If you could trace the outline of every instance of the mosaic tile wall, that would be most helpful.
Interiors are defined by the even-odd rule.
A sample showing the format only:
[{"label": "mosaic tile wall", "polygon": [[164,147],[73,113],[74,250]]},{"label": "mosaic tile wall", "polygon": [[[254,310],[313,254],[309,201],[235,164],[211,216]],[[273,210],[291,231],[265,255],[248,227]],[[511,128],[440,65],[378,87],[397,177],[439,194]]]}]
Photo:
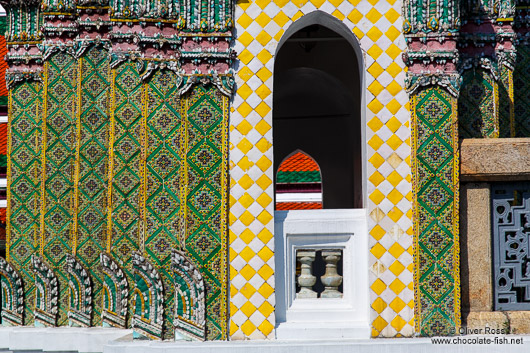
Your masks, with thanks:
[{"label": "mosaic tile wall", "polygon": [[492,76],[491,72],[477,68],[464,71],[463,80],[460,95],[458,101],[458,107],[459,133],[461,138],[480,138],[482,137],[495,138],[499,136],[499,122],[498,109],[499,95],[498,84]]},{"label": "mosaic tile wall", "polygon": [[286,29],[305,14],[320,10],[342,21],[353,33],[358,40],[364,55],[364,82],[366,89],[366,127],[367,155],[367,200],[370,255],[370,271],[369,278],[372,326],[372,337],[411,336],[414,331],[413,303],[412,218],[411,202],[410,137],[408,96],[404,90],[405,66],[401,56],[407,45],[402,34],[401,1],[337,0],[297,0],[290,2],[282,0],[257,0],[237,3],[236,16],[237,39],[235,49],[238,53],[239,65],[236,76],[237,90],[232,107],[230,134],[230,168],[231,182],[229,223],[230,227],[230,252],[231,306],[230,333],[231,339],[256,338],[273,338],[275,297],[274,292],[273,188],[272,103],[274,57],[277,45]]}]

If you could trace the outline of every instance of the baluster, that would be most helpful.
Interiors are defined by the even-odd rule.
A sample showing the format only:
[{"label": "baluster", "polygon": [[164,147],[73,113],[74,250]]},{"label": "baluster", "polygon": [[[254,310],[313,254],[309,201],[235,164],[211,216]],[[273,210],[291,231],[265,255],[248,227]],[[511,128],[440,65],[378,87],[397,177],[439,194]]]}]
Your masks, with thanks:
[{"label": "baluster", "polygon": [[312,250],[298,250],[296,255],[298,260],[301,264],[301,273],[297,280],[301,290],[296,294],[296,298],[317,298],[317,293],[312,290],[312,286],[316,283],[316,277],[312,273],[312,265],[315,259],[316,251]]},{"label": "baluster", "polygon": [[325,287],[325,290],[321,294],[321,298],[342,298],[343,294],[338,291],[338,287],[342,282],[342,276],[337,273],[337,263],[340,259],[341,255],[341,250],[322,250],[322,256],[326,264],[326,269],[325,274],[321,277],[321,281]]}]

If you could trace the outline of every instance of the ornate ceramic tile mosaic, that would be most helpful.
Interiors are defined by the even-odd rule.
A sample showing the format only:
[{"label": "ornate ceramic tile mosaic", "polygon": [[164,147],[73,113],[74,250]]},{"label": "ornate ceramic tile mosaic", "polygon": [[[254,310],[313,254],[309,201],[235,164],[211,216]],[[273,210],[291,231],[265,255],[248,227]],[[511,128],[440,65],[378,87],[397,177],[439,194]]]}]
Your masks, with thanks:
[{"label": "ornate ceramic tile mosaic", "polygon": [[[77,60],[70,54],[63,51],[59,51],[50,57],[44,68],[45,104],[44,110],[45,118],[44,136],[42,141],[43,151],[42,162],[45,169],[42,173],[42,190],[40,235],[42,260],[53,270],[62,269],[66,263],[66,254],[71,253],[74,234],[74,182],[76,168],[75,163],[77,121]],[[68,320],[67,316],[68,306],[68,279],[63,271],[58,271],[58,275],[60,295],[59,311],[57,321],[57,325],[66,325]]]},{"label": "ornate ceramic tile mosaic", "polygon": [[74,254],[78,254],[82,265],[89,269],[92,280],[93,301],[97,304],[94,308],[93,319],[93,324],[99,326],[101,321],[102,284],[103,274],[99,265],[100,253],[105,250],[105,246],[107,242],[107,225],[108,169],[109,133],[109,100],[110,96],[109,71],[109,59],[107,50],[98,46],[91,46],[78,61],[79,75],[78,85],[79,115],[77,125],[79,140],[76,152],[75,187],[74,224],[74,237],[73,242]]},{"label": "ornate ceramic tile mosaic", "polygon": [[[111,254],[114,259],[121,259],[122,270],[126,273],[128,279],[132,279],[132,249],[139,249],[140,199],[140,167],[142,139],[143,134],[142,117],[143,106],[142,101],[142,82],[139,76],[136,63],[127,61],[112,71],[111,101],[110,138],[113,147],[110,154],[111,164],[108,169],[112,176],[108,180],[112,182],[110,206],[107,223],[109,236],[107,244],[107,252]],[[132,316],[133,308],[129,308],[129,320]],[[130,286],[130,297],[134,288]]]},{"label": "ornate ceramic tile mosaic", "polygon": [[526,45],[522,45],[517,47],[517,56],[515,68],[513,73],[514,95],[514,107],[515,111],[514,118],[514,137],[525,137],[530,136],[530,92],[529,85],[530,75],[526,69],[530,62],[530,46]]},{"label": "ornate ceramic tile mosaic", "polygon": [[366,88],[366,130],[367,152],[367,207],[369,215],[370,271],[369,280],[373,336],[389,337],[412,335],[414,328],[413,307],[411,194],[410,165],[410,139],[408,97],[404,90],[405,66],[401,56],[406,46],[402,33],[401,1],[298,1],[294,2],[260,0],[238,3],[236,9],[237,42],[235,48],[238,53],[239,65],[236,78],[238,88],[233,104],[230,132],[230,165],[231,169],[230,214],[230,254],[231,304],[230,334],[233,339],[274,337],[274,280],[273,199],[272,100],[274,57],[278,43],[289,26],[304,15],[320,9],[343,22],[353,33],[359,42],[364,54],[364,84]]},{"label": "ornate ceramic tile mosaic", "polygon": [[489,72],[483,69],[465,70],[463,77],[463,81],[460,94],[458,101],[458,115],[460,135],[463,138],[475,138],[486,137],[493,138],[499,136],[498,121],[498,105],[499,99],[498,84]]},{"label": "ornate ceramic tile mosaic", "polygon": [[440,87],[424,88],[413,96],[412,104],[414,108],[412,113],[413,133],[413,145],[416,153],[413,159],[415,200],[415,217],[417,221],[415,231],[415,261],[417,268],[415,272],[416,312],[419,333],[423,335],[449,335],[453,333],[452,328],[460,326],[460,310],[458,234],[459,191],[458,176],[459,169],[458,146],[458,136],[456,116],[456,98]]},{"label": "ornate ceramic tile mosaic", "polygon": [[41,127],[42,121],[42,83],[33,81],[29,81],[16,85],[10,92],[9,108],[10,116],[10,132],[8,148],[8,152],[11,157],[8,161],[8,179],[11,186],[8,190],[9,210],[8,234],[7,245],[9,249],[7,260],[20,269],[20,273],[24,282],[24,302],[25,322],[32,322],[35,291],[34,280],[34,275],[31,270],[31,255],[40,248],[40,221],[41,185],[39,176],[42,170],[41,157],[42,150],[39,142],[42,137]]}]

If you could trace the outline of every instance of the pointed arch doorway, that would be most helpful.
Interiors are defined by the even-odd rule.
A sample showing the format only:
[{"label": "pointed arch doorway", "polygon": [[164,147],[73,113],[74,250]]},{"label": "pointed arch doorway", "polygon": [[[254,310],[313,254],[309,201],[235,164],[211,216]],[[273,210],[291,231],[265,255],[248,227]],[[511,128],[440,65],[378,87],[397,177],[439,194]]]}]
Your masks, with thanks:
[{"label": "pointed arch doorway", "polygon": [[[341,338],[366,338],[370,337],[368,286],[368,254],[365,200],[364,155],[364,116],[363,57],[357,40],[344,24],[326,13],[316,11],[301,18],[289,27],[279,43],[275,56],[273,102],[273,138],[276,196],[275,224],[277,316],[277,338],[282,339]],[[320,178],[317,182],[308,177],[312,169],[302,163],[290,163],[288,172],[300,177],[285,178],[285,161],[298,152],[302,151],[319,166]],[[321,209],[309,209],[304,206],[315,192],[315,182],[321,183]],[[335,269],[341,278],[332,289],[326,284]],[[284,191],[289,189],[292,200],[287,200]]]}]

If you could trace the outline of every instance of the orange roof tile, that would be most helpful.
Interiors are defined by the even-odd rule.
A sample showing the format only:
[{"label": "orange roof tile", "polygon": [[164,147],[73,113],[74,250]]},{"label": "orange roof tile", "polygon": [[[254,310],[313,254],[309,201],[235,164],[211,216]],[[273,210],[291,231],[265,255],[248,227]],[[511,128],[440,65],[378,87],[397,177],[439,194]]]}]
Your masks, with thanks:
[{"label": "orange roof tile", "polygon": [[7,64],[4,59],[4,56],[8,54],[7,50],[6,41],[4,36],[0,36],[0,96],[7,96],[8,94],[5,78],[5,73],[7,68]]},{"label": "orange roof tile", "polygon": [[276,205],[276,210],[301,210],[318,209],[322,209],[322,203],[320,202],[277,202]]},{"label": "orange roof tile", "polygon": [[295,153],[282,162],[278,169],[279,172],[302,171],[320,171],[319,167],[315,160],[308,155],[300,151]]},{"label": "orange roof tile", "polygon": [[7,155],[7,123],[0,123],[0,155]]}]

